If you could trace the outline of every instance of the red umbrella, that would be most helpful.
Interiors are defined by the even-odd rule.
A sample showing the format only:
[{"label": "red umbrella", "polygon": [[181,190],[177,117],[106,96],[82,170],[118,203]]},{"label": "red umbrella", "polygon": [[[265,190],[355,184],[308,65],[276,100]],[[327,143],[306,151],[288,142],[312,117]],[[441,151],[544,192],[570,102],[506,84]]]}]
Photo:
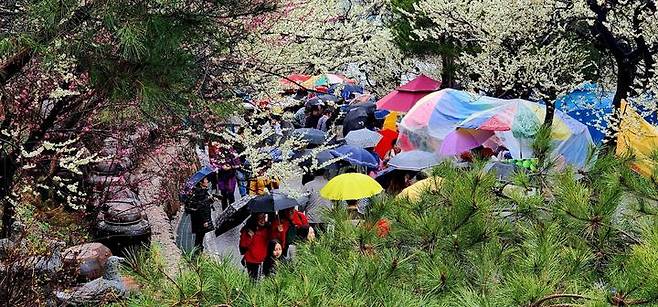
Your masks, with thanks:
[{"label": "red umbrella", "polygon": [[382,159],[384,159],[386,155],[393,147],[393,141],[398,138],[398,132],[388,129],[378,132],[382,135],[382,139],[379,142],[374,149],[374,152]]},{"label": "red umbrella", "polygon": [[377,103],[377,108],[391,111],[408,112],[416,103],[418,101],[429,93],[436,91],[440,88],[441,82],[428,77],[424,75],[421,75],[416,78],[402,86],[401,86],[381,99]]},{"label": "red umbrella", "polygon": [[312,76],[301,74],[292,74],[284,78],[283,78],[279,80],[281,84],[288,86],[300,86],[300,84],[309,79]]}]

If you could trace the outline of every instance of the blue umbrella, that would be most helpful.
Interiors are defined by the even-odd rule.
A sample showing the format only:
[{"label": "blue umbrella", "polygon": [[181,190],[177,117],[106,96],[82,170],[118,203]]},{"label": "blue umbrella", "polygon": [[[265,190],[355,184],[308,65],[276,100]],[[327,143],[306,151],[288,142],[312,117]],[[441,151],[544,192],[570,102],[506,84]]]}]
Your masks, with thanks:
[{"label": "blue umbrella", "polygon": [[362,86],[353,84],[337,84],[330,87],[329,92],[332,92],[331,93],[335,92],[338,87],[342,86],[342,88],[340,91],[340,96],[345,99],[349,99],[351,95],[355,93],[362,94],[364,93],[364,90]]},{"label": "blue umbrella", "polygon": [[370,168],[377,168],[379,165],[379,159],[375,155],[364,149],[356,146],[350,145],[343,145],[329,151],[335,157],[343,157],[345,161],[349,162],[350,164],[358,166],[362,166]]},{"label": "blue umbrella", "polygon": [[309,142],[309,144],[315,145],[319,145],[324,143],[327,138],[327,134],[323,131],[318,129],[308,128],[299,128],[301,129],[296,129],[292,132],[292,136],[299,137]]},{"label": "blue umbrella", "polygon": [[[577,89],[566,95],[559,98],[555,101],[555,107],[560,110],[566,113],[573,118],[586,125],[594,142],[600,144],[604,138],[607,125],[607,121],[602,118],[612,114],[612,103],[614,96],[614,92],[606,91],[599,85],[594,83],[585,83]],[[646,112],[647,110],[641,106],[635,105],[635,107],[640,114],[645,114],[644,118],[650,123],[654,125],[658,125],[658,112]]]},{"label": "blue umbrella", "polygon": [[188,180],[185,185],[186,188],[192,188],[204,178],[208,176],[208,175],[217,171],[213,168],[209,166],[204,166],[203,168],[198,171],[193,175]]}]

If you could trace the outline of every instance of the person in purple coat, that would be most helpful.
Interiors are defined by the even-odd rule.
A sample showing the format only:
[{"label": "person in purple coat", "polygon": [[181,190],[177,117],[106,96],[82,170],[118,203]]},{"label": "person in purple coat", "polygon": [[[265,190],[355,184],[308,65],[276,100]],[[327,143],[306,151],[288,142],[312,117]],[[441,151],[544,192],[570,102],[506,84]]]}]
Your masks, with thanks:
[{"label": "person in purple coat", "polygon": [[222,197],[221,203],[223,211],[232,203],[235,201],[234,193],[237,183],[236,171],[237,171],[241,164],[240,158],[235,149],[228,145],[213,143],[211,147],[212,149],[209,148],[210,161],[213,167],[217,168],[217,189],[220,193]]}]

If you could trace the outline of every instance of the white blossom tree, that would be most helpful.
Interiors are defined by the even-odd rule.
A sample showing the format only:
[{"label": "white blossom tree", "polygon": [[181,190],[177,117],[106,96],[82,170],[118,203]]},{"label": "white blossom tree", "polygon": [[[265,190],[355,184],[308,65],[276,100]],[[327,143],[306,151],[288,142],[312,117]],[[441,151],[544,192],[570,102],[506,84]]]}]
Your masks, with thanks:
[{"label": "white blossom tree", "polygon": [[537,0],[515,1],[482,0],[470,1],[423,0],[416,4],[416,9],[433,22],[435,27],[417,30],[422,39],[450,35],[461,43],[475,45],[475,53],[463,53],[459,60],[464,69],[461,73],[461,81],[470,88],[482,89],[493,94],[509,93],[514,96],[543,98],[548,101],[547,123],[552,122],[552,99],[582,83],[584,78],[617,87],[613,105],[615,109],[619,108],[621,101],[631,96],[638,96],[656,89],[655,64],[658,46],[656,2],[652,0],[627,1],[595,0]]},{"label": "white blossom tree", "polygon": [[[370,90],[376,94],[383,95],[398,85],[403,75],[410,72],[435,74],[418,67],[413,59],[406,58],[396,45],[388,24],[391,15],[389,2],[381,0],[287,0],[282,2],[275,12],[261,16],[256,20],[250,20],[254,30],[250,40],[246,40],[238,47],[246,61],[255,68],[254,84],[267,84],[258,90],[271,88],[278,90],[272,81],[293,73],[306,73],[311,74],[346,71],[352,71],[351,77],[358,79]],[[267,74],[276,77],[267,79]]]}]

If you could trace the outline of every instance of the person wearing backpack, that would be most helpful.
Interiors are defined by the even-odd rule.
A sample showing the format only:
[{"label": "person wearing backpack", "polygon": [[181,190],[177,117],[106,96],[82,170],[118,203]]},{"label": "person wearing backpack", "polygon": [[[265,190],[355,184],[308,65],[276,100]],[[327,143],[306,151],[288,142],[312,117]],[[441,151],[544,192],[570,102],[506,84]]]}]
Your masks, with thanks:
[{"label": "person wearing backpack", "polygon": [[267,256],[268,243],[270,235],[265,213],[256,213],[249,218],[241,231],[239,244],[240,252],[243,256],[242,263],[246,268],[250,277],[254,280],[258,280],[260,268]]}]

